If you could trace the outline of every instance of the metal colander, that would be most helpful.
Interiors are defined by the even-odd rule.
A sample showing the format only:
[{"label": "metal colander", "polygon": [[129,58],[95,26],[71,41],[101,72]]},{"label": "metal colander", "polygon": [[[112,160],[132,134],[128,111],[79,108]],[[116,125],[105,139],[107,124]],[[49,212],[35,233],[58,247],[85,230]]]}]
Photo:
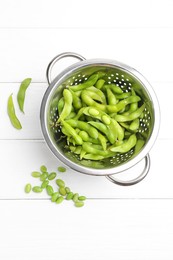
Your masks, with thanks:
[{"label": "metal colander", "polygon": [[[138,182],[145,177],[149,169],[150,161],[148,153],[155,141],[158,133],[160,116],[158,102],[155,94],[149,83],[146,80],[140,73],[128,66],[116,61],[95,59],[96,60],[85,60],[82,56],[75,53],[64,53],[55,57],[50,63],[47,70],[47,75],[49,86],[43,98],[41,109],[41,123],[43,134],[48,145],[56,157],[72,168],[82,173],[93,175],[105,175],[112,181],[118,184],[125,185],[130,185]],[[75,85],[85,82],[92,74],[103,71],[106,84],[111,84],[113,83],[120,87],[125,92],[129,92],[133,88],[137,94],[137,95],[141,97],[141,106],[145,101],[145,109],[140,118],[140,125],[138,131],[138,135],[145,136],[145,146],[136,154],[134,147],[126,153],[118,153],[116,156],[99,161],[92,161],[84,159],[80,160],[79,156],[69,151],[67,141],[60,128],[55,125],[58,119],[58,110],[57,105],[60,98],[61,98],[63,89]],[[128,169],[145,157],[146,162],[144,171],[136,178],[130,181],[120,181],[114,178],[112,175]],[[60,59],[64,57],[68,57],[71,56],[80,59],[80,62],[74,64],[66,69],[51,82],[51,71],[55,63]]]}]

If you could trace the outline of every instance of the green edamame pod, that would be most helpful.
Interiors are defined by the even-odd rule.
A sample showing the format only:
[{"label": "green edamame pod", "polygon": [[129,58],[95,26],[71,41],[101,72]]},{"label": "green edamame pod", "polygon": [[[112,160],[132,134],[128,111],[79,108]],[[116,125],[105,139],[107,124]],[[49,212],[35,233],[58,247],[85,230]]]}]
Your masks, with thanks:
[{"label": "green edamame pod", "polygon": [[120,101],[115,105],[114,106],[112,105],[107,105],[106,108],[109,113],[119,112],[121,110],[127,105],[134,102],[139,102],[141,100],[139,96],[131,96],[127,98]]},{"label": "green edamame pod", "polygon": [[81,149],[80,156],[80,160],[82,160],[84,156],[86,153],[87,152],[83,149]]},{"label": "green edamame pod", "polygon": [[144,110],[145,108],[145,102],[142,106],[135,111],[128,115],[118,115],[118,114],[113,117],[119,122],[126,122],[134,120],[139,117],[140,117],[140,116]]},{"label": "green edamame pod", "polygon": [[139,127],[140,122],[139,119],[140,118],[137,118],[133,120],[129,127],[129,130],[133,131],[137,131]]},{"label": "green edamame pod", "polygon": [[106,111],[106,105],[98,103],[85,92],[82,91],[81,96],[82,101],[88,106],[91,106],[99,109],[103,111]]},{"label": "green edamame pod", "polygon": [[101,79],[100,79],[96,82],[95,86],[96,88],[101,89],[102,89],[103,86],[105,82],[105,80]]},{"label": "green edamame pod", "polygon": [[93,86],[86,89],[89,91],[92,91],[96,93],[97,93],[98,96],[100,96],[102,104],[103,103],[104,104],[108,103],[106,101],[106,97],[104,93],[99,89]]},{"label": "green edamame pod", "polygon": [[107,91],[107,95],[108,105],[115,105],[117,102],[116,96],[114,95],[110,88],[107,88],[106,91]]},{"label": "green edamame pod", "polygon": [[[69,126],[76,128],[78,128],[85,131],[93,138],[97,139],[98,137],[98,133],[97,129],[96,129],[88,124],[88,123],[82,121],[71,119],[69,120],[67,120],[66,123],[68,123]],[[77,144],[80,144],[78,145],[82,144],[82,142]],[[81,138],[80,135],[79,137]]]},{"label": "green edamame pod", "polygon": [[101,144],[104,151],[106,151],[107,145],[107,139],[100,133],[99,132],[98,138]]},{"label": "green edamame pod", "polygon": [[135,146],[135,150],[134,153],[136,154],[141,150],[145,143],[146,142],[142,139],[138,139]]},{"label": "green edamame pod", "polygon": [[85,95],[86,95],[93,99],[94,100],[98,101],[102,103],[104,102],[101,97],[101,96],[96,93],[98,92],[92,91],[89,87],[89,91],[88,89],[82,91],[81,96],[82,100],[84,101],[82,97]]},{"label": "green edamame pod", "polygon": [[71,89],[73,91],[77,91],[85,89],[94,85],[98,79],[98,74],[95,74],[91,75],[88,79],[88,80],[83,83],[73,86],[70,86],[69,89]]},{"label": "green edamame pod", "polygon": [[71,93],[68,89],[64,89],[63,93],[64,101],[64,106],[62,111],[59,117],[58,122],[59,122],[65,119],[70,113],[72,109],[72,104],[73,98]]},{"label": "green edamame pod", "polygon": [[64,97],[61,97],[58,103],[57,109],[58,107],[58,113],[60,117],[60,113],[61,114],[64,107]]},{"label": "green edamame pod", "polygon": [[24,104],[26,91],[31,82],[32,79],[31,78],[27,78],[23,80],[21,84],[17,95],[17,99],[20,110],[24,113]]},{"label": "green edamame pod", "polygon": [[114,146],[110,147],[110,151],[115,152],[121,153],[125,153],[129,151],[131,149],[136,145],[137,139],[135,134],[134,134],[130,136],[128,140],[123,142],[122,144],[118,146]]},{"label": "green edamame pod", "polygon": [[[73,127],[68,123],[67,122],[63,121],[62,123],[64,127],[66,132],[71,136],[73,137],[76,143],[76,144],[81,145],[83,143],[82,138],[78,135]],[[71,119],[67,121],[69,122],[69,121],[71,122],[73,120],[75,123],[75,121],[76,120]],[[76,127],[78,127],[77,125]]]},{"label": "green edamame pod", "polygon": [[11,123],[15,128],[19,130],[23,128],[22,127],[21,124],[16,115],[13,101],[12,94],[11,94],[8,99],[7,108],[8,115],[10,119]]},{"label": "green edamame pod", "polygon": [[72,102],[75,109],[80,109],[82,107],[82,103],[80,98],[74,93],[76,92],[74,92],[70,89],[69,89],[72,95],[73,101]]},{"label": "green edamame pod", "polygon": [[104,157],[110,156],[114,156],[115,154],[115,153],[109,150],[104,151],[101,149],[99,149],[92,144],[87,142],[84,142],[83,145],[82,144],[84,150],[88,153],[95,155],[100,155]]},{"label": "green edamame pod", "polygon": [[110,142],[112,145],[115,141],[114,134],[109,127],[104,124],[100,122],[90,121],[88,123],[95,127],[97,129],[101,132],[105,134],[107,138]]},{"label": "green edamame pod", "polygon": [[105,89],[109,88],[116,94],[122,94],[123,92],[123,90],[118,86],[112,83],[113,84],[110,84],[104,85]]},{"label": "green edamame pod", "polygon": [[93,154],[89,154],[89,153],[85,155],[84,154],[84,159],[92,160],[96,161],[104,159],[104,156]]},{"label": "green edamame pod", "polygon": [[112,124],[113,124],[116,129],[117,134],[117,138],[120,142],[121,141],[124,139],[124,130],[123,129],[115,119],[111,119]]},{"label": "green edamame pod", "polygon": [[66,120],[75,118],[76,117],[76,113],[73,111],[69,112],[71,113],[66,117]]},{"label": "green edamame pod", "polygon": [[117,99],[119,100],[120,99],[125,99],[131,96],[131,92],[125,92],[121,94],[115,94]]}]

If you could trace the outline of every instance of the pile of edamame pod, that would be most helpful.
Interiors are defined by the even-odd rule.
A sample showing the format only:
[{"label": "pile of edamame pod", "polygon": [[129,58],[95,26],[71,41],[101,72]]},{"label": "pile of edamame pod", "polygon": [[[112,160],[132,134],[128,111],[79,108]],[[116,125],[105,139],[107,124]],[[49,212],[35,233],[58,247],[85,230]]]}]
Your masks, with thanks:
[{"label": "pile of edamame pod", "polygon": [[108,84],[104,78],[105,73],[99,70],[99,72],[92,74],[86,81],[76,85],[68,86],[63,90],[61,98],[59,99],[57,107],[58,111],[58,118],[54,126],[57,129],[61,128],[61,131],[66,138],[67,147],[70,151],[78,156],[80,160],[84,159],[97,161],[116,156],[119,153],[125,153],[134,148],[137,153],[145,143],[145,139],[139,132],[140,122],[140,118],[145,108],[145,103],[132,87],[124,93],[121,87],[113,83]]}]

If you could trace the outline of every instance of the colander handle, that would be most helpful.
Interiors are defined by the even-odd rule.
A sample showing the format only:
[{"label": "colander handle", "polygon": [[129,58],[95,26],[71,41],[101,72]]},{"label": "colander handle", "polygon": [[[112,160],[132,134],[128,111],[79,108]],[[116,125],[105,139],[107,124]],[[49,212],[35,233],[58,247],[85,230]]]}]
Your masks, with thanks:
[{"label": "colander handle", "polygon": [[107,179],[115,184],[117,184],[123,186],[128,186],[136,184],[145,178],[149,171],[150,167],[150,157],[148,153],[145,157],[145,165],[144,169],[141,174],[137,177],[131,180],[127,181],[123,181],[116,178],[115,178],[111,175],[106,176]]},{"label": "colander handle", "polygon": [[85,60],[85,58],[79,54],[71,52],[65,52],[63,53],[62,53],[54,57],[50,62],[47,68],[46,72],[47,80],[49,84],[52,82],[52,78],[51,75],[53,67],[54,66],[56,62],[63,58],[68,57],[73,57],[79,59],[81,61]]}]

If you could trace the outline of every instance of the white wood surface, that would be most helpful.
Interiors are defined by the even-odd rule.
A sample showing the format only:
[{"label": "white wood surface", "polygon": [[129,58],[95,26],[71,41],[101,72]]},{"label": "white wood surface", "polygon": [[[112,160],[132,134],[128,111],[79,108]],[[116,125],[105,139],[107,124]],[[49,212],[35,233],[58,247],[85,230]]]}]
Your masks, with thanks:
[{"label": "white wood surface", "polygon": [[[173,75],[172,63],[173,57],[173,0],[150,0],[94,1],[83,2],[78,0],[71,1],[67,0],[62,1],[52,0],[23,1],[0,0],[0,163],[0,260],[49,260],[62,259],[83,260],[87,259],[96,260],[104,259],[137,260],[171,260],[173,256],[172,244],[173,238],[173,190],[172,157],[173,137],[172,133],[173,125],[172,115]],[[106,58],[121,61],[135,68],[145,76],[154,88],[160,104],[161,114],[161,124],[158,138],[150,153],[151,157],[151,169],[145,180],[138,184],[131,187],[122,187],[114,185],[104,177],[93,177],[78,173],[67,167],[67,172],[59,174],[73,190],[85,195],[89,198],[84,208],[77,209],[71,203],[66,201],[61,205],[56,205],[50,202],[46,194],[25,194],[23,189],[26,182],[39,183],[30,176],[31,171],[38,169],[41,164],[46,164],[51,172],[63,164],[56,159],[49,150],[43,139],[40,127],[39,116],[41,100],[48,85],[46,81],[46,68],[50,60],[56,55],[65,51],[71,51],[79,53],[88,59],[97,58]],[[15,105],[17,105],[16,96],[20,83],[26,77],[32,77],[32,83],[27,92],[25,106],[25,115],[21,114],[16,106],[16,111],[22,123],[23,128],[20,132],[11,127],[7,114],[7,100],[9,95],[13,93]],[[66,59],[54,67],[54,76],[76,60]],[[127,173],[130,177],[142,170],[145,162],[141,162]]]}]

